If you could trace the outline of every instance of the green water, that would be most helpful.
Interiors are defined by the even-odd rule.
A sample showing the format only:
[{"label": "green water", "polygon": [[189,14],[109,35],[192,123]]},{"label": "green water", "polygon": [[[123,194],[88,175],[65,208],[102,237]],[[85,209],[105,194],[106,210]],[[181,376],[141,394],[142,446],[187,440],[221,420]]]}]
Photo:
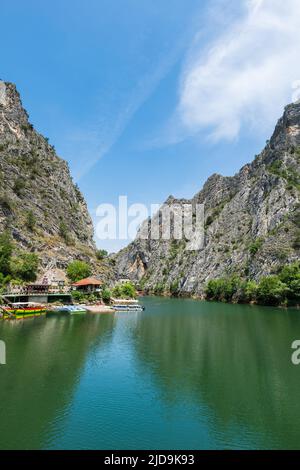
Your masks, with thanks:
[{"label": "green water", "polygon": [[0,322],[0,339],[7,343],[7,365],[0,367],[0,449],[156,449],[300,448],[300,368],[291,364],[291,343],[300,337],[300,312],[248,306],[235,306],[176,299],[144,298],[146,312],[43,318],[14,322]]}]

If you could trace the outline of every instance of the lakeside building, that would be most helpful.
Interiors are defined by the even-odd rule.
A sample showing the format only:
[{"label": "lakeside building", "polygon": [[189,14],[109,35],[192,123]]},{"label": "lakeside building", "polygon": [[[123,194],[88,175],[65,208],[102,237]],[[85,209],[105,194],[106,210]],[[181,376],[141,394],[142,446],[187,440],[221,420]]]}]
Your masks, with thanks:
[{"label": "lakeside building", "polygon": [[68,304],[72,303],[72,297],[70,292],[63,288],[61,289],[57,289],[48,284],[30,284],[26,286],[14,286],[4,294],[3,293],[3,298],[13,303],[33,303],[46,304],[55,302],[59,301]]},{"label": "lakeside building", "polygon": [[65,304],[72,304],[72,298],[70,290],[70,286],[67,285],[66,278],[64,271],[49,265],[38,278],[35,283],[24,285],[10,285],[3,296],[8,301],[14,303],[23,302],[45,304],[57,302],[61,302]]},{"label": "lakeside building", "polygon": [[93,278],[86,278],[74,283],[70,286],[65,284],[64,280],[57,277],[50,279],[44,276],[44,278],[35,283],[22,286],[10,286],[6,293],[3,294],[3,298],[12,303],[32,303],[47,304],[57,302],[61,302],[65,304],[71,304],[73,303],[71,290],[76,290],[88,294],[99,293],[103,284],[100,280]]},{"label": "lakeside building", "polygon": [[101,292],[101,287],[102,289],[103,282],[95,278],[86,278],[72,284],[72,288],[83,293],[97,293]]}]

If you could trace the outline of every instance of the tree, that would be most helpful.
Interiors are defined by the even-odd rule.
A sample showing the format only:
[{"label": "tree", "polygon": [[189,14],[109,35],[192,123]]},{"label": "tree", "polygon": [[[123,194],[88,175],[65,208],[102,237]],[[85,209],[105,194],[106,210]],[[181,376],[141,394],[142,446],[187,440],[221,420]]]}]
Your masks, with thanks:
[{"label": "tree", "polygon": [[113,288],[112,293],[112,295],[117,298],[122,298],[122,294],[121,285],[117,285]]},{"label": "tree", "polygon": [[111,298],[111,292],[108,288],[104,288],[102,292],[102,299],[105,303],[109,303]]},{"label": "tree", "polygon": [[170,288],[170,292],[172,295],[172,296],[176,297],[178,295],[179,287],[179,282],[180,281],[176,280],[172,283],[171,282]]},{"label": "tree", "polygon": [[279,277],[281,281],[289,286],[294,280],[300,279],[300,262],[297,262],[290,265],[288,265],[282,268],[279,274]]},{"label": "tree", "polygon": [[108,252],[106,250],[100,249],[96,251],[96,256],[98,260],[102,260],[106,258],[108,256]]},{"label": "tree", "polygon": [[256,239],[256,240],[249,245],[249,250],[250,254],[254,256],[261,248],[263,244],[263,239],[259,238]]},{"label": "tree", "polygon": [[85,299],[85,295],[81,292],[76,290],[73,290],[71,294],[74,301],[75,299],[75,302],[80,302],[84,300]]},{"label": "tree", "polygon": [[127,298],[136,298],[136,295],[137,297],[135,286],[130,282],[126,282],[128,283],[124,283],[121,287],[122,294]]},{"label": "tree", "polygon": [[25,188],[25,180],[21,177],[19,177],[15,182],[14,186],[13,187],[14,192],[19,196],[21,196],[22,195]]},{"label": "tree", "polygon": [[296,262],[296,263],[283,267],[279,274],[279,279],[285,284],[286,284],[289,289],[289,291],[287,295],[289,300],[296,301],[300,301],[300,262]]},{"label": "tree", "polygon": [[75,260],[68,265],[67,270],[67,275],[69,279],[73,282],[76,282],[82,279],[89,277],[91,274],[91,269],[89,265],[83,261]]},{"label": "tree", "polygon": [[241,289],[242,281],[238,276],[233,276],[229,278],[225,278],[210,280],[207,284],[205,292],[208,300],[214,300],[226,302],[231,302],[236,294],[238,294],[240,287]]},{"label": "tree", "polygon": [[248,280],[244,280],[237,276],[233,276],[229,278],[213,279],[208,282],[205,289],[206,298],[209,300],[246,303],[253,301],[264,305],[299,304],[300,300],[300,262],[296,262],[292,264],[284,267],[280,271],[278,276],[268,276],[261,278],[259,285],[254,281]]},{"label": "tree", "polygon": [[12,254],[13,248],[13,246],[9,233],[5,231],[0,236],[0,272],[5,276],[9,275],[11,271],[10,268],[10,262]]},{"label": "tree", "polygon": [[288,291],[288,286],[280,280],[278,276],[269,276],[267,277],[263,277],[260,281],[257,292],[257,296],[258,302],[264,305],[278,305],[282,304],[286,300],[286,296]]},{"label": "tree", "polygon": [[26,225],[29,230],[33,231],[35,227],[36,223],[36,219],[34,214],[32,210],[29,210],[26,217]]},{"label": "tree", "polygon": [[210,280],[209,280],[205,288],[205,290],[206,298],[209,300],[218,300],[219,281],[214,279]]},{"label": "tree", "polygon": [[4,276],[1,272],[0,274],[0,289],[4,288],[11,280],[11,276],[10,275]]},{"label": "tree", "polygon": [[117,298],[122,298],[129,299],[136,298],[137,295],[136,292],[135,286],[130,282],[125,282],[127,283],[117,285],[113,288],[112,293],[113,296]]},{"label": "tree", "polygon": [[246,298],[248,302],[252,301],[256,299],[257,291],[257,286],[256,282],[252,281],[248,281],[246,282],[245,291],[245,298]]},{"label": "tree", "polygon": [[67,226],[64,221],[61,221],[59,225],[59,234],[66,242],[68,239],[68,230]]},{"label": "tree", "polygon": [[24,253],[24,252],[11,259],[11,271],[14,278],[24,280],[22,281],[32,282],[36,280],[38,267],[39,263],[39,260],[37,255],[33,253]]},{"label": "tree", "polygon": [[154,294],[157,295],[162,295],[164,293],[165,289],[165,287],[163,283],[158,283],[154,288]]},{"label": "tree", "polygon": [[236,299],[238,303],[248,303],[252,301],[256,300],[257,286],[256,282],[252,281],[241,281],[240,285],[235,296]]}]

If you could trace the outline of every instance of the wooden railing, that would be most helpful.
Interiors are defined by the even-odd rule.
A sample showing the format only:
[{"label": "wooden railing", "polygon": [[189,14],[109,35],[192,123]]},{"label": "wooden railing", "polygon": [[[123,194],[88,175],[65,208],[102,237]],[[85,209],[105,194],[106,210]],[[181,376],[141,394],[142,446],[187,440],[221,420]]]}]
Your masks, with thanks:
[{"label": "wooden railing", "polygon": [[35,291],[32,289],[28,289],[25,285],[24,287],[22,286],[23,287],[18,287],[8,288],[4,294],[5,295],[38,295],[59,294],[66,294],[71,292],[71,288],[67,286],[63,287],[64,288],[58,287],[49,287],[49,289],[44,292],[40,291]]}]

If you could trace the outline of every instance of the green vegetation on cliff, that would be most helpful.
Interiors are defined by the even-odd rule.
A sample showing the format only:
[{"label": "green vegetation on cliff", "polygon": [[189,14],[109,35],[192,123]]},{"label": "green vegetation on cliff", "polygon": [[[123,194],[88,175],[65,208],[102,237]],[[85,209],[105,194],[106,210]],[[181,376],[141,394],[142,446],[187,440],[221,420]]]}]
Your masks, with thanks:
[{"label": "green vegetation on cliff", "polygon": [[67,275],[70,280],[70,281],[75,282],[88,277],[91,275],[91,267],[86,263],[82,261],[76,260],[75,260],[68,265],[67,270]]},{"label": "green vegetation on cliff", "polygon": [[252,302],[264,305],[271,305],[275,306],[282,305],[296,305],[300,303],[300,262],[296,262],[281,269],[277,275],[273,275],[262,277],[258,283],[248,280],[244,280],[237,276],[226,278],[211,280],[207,283],[205,293],[207,300],[227,302],[248,303]]},{"label": "green vegetation on cliff", "polygon": [[112,291],[112,296],[116,298],[125,299],[132,299],[136,298],[137,295],[135,287],[131,282],[125,282],[127,283],[120,284],[115,286]]},{"label": "green vegetation on cliff", "polygon": [[19,249],[13,256],[15,247],[10,235],[9,232],[5,231],[0,236],[0,288],[4,287],[10,282],[14,283],[31,282],[36,280],[39,263],[38,256],[34,253],[28,253]]}]

